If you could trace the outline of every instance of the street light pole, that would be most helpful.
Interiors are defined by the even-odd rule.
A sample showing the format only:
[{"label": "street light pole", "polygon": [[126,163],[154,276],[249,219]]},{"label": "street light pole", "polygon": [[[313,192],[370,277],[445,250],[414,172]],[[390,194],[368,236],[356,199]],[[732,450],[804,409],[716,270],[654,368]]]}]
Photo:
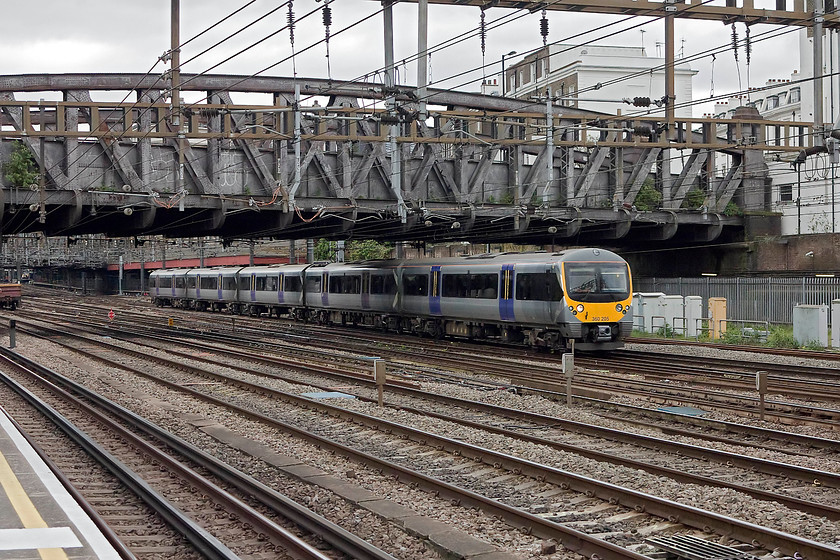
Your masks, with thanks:
[{"label": "street light pole", "polygon": [[503,54],[502,53],[501,62],[502,69],[501,76],[502,85],[501,90],[502,95],[504,98],[506,91],[506,86],[505,63],[505,57],[516,55],[518,51],[510,51],[509,53]]}]

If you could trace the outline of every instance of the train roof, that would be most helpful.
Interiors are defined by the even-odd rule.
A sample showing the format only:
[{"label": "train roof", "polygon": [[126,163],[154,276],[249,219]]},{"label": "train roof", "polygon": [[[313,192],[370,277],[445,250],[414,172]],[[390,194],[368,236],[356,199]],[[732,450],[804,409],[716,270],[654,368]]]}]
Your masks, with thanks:
[{"label": "train roof", "polygon": [[624,261],[620,256],[606,249],[592,248],[577,248],[554,252],[514,252],[492,253],[455,257],[414,259],[401,261],[396,261],[400,264],[409,266],[416,265],[439,264],[443,265],[450,264],[503,264],[557,262],[571,260],[612,260]]}]

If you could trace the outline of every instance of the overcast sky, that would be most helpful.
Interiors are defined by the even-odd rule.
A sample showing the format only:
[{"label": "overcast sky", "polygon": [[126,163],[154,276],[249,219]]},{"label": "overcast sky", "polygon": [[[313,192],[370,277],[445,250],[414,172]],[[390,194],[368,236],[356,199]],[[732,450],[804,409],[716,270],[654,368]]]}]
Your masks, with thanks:
[{"label": "overcast sky", "polygon": [[[155,62],[170,46],[170,0],[121,1],[89,0],[3,0],[5,26],[0,37],[0,74],[99,72],[144,73],[154,66],[154,73],[162,73],[168,66]],[[482,72],[480,40],[475,36],[431,55],[432,86],[478,91],[482,77],[499,78],[501,54],[513,51],[524,53],[543,45],[539,30],[540,13],[528,14],[494,7],[485,13],[488,28],[484,64],[492,65]],[[333,79],[353,79],[383,68],[383,21],[380,3],[372,0],[333,0],[330,48],[330,74]],[[561,12],[549,12],[549,42],[575,43],[595,40],[597,44],[645,46],[649,55],[663,55],[664,24],[659,20]],[[198,53],[282,4],[277,0],[257,0],[239,14],[182,48],[183,72],[202,72],[287,24],[286,6],[227,42],[192,60]],[[290,76],[293,72],[291,53],[289,31],[283,31],[210,72],[249,75],[274,65],[265,75]],[[750,72],[750,86],[763,86],[768,78],[784,79],[799,68],[797,32],[754,44]],[[297,23],[295,31],[296,69],[298,76],[327,78],[328,74],[326,51],[323,25],[320,10]],[[429,48],[473,31],[479,26],[480,11],[477,7],[429,5]],[[739,81],[732,49],[717,55],[713,74],[710,56],[690,63],[698,72],[693,84],[695,101],[709,96],[713,77],[715,95],[739,90]],[[676,50],[688,57],[712,48],[731,45],[731,28],[720,23],[676,20]],[[181,0],[181,41],[185,41],[246,4],[249,0]],[[407,3],[395,6],[396,60],[411,59],[417,50],[417,4]],[[297,19],[323,6],[313,0],[297,0],[293,7]],[[400,64],[400,83],[416,84],[416,65]],[[782,32],[784,28],[756,24],[750,29],[753,39],[766,32]],[[742,87],[747,88],[747,71],[743,49],[739,54]],[[708,102],[694,108],[695,117],[712,110]],[[340,30],[369,16],[373,17],[344,32]],[[744,24],[736,24],[739,37],[744,36]],[[646,25],[620,32],[648,21]],[[505,24],[494,27],[501,17]]]}]

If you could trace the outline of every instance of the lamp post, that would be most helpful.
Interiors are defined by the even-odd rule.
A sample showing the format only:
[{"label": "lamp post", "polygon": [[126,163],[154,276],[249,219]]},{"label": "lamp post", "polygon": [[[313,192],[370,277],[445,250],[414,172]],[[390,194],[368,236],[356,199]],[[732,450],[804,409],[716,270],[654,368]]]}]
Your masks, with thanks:
[{"label": "lamp post", "polygon": [[502,88],[501,89],[502,96],[504,97],[506,92],[506,86],[505,63],[505,57],[516,55],[518,51],[511,51],[505,54],[502,54],[501,61],[502,72],[501,73]]}]

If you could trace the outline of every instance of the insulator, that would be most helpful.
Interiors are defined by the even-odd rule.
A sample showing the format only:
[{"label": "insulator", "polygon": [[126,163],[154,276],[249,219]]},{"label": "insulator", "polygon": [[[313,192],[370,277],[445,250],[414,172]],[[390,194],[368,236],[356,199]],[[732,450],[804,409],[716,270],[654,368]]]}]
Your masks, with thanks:
[{"label": "insulator", "polygon": [[545,47],[547,42],[547,38],[549,31],[549,24],[548,20],[546,16],[546,9],[542,9],[542,17],[540,21],[540,32],[543,39],[543,43]]},{"label": "insulator", "polygon": [[750,29],[748,25],[746,28],[745,44],[746,60],[746,64],[750,66],[751,54],[751,50]]},{"label": "insulator", "polygon": [[735,61],[738,62],[738,38],[735,23],[732,23],[731,26],[732,42],[732,46],[734,54]]},{"label": "insulator", "polygon": [[486,33],[485,16],[485,12],[483,8],[482,8],[480,16],[480,28],[479,33],[481,44],[481,51],[484,56],[486,44]]},{"label": "insulator", "polygon": [[324,26],[328,29],[330,28],[332,22],[331,9],[327,3],[323,7],[322,12],[323,22]]},{"label": "insulator", "polygon": [[290,42],[293,46],[294,42],[294,34],[295,18],[293,6],[293,2],[291,0],[288,5],[287,24],[289,29],[290,37]]},{"label": "insulator", "polygon": [[637,107],[649,107],[651,103],[651,99],[648,97],[633,97],[633,105]]}]

